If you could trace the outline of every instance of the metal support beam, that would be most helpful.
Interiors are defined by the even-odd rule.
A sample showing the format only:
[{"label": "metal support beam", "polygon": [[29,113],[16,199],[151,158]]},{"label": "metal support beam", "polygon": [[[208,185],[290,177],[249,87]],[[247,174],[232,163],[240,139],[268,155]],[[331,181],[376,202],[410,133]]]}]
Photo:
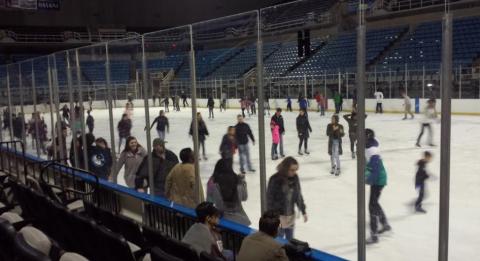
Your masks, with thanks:
[{"label": "metal support beam", "polygon": [[440,196],[439,227],[439,252],[438,256],[440,261],[448,261],[449,227],[449,207],[450,185],[450,151],[451,129],[451,99],[452,77],[452,48],[453,22],[452,15],[447,11],[443,19],[442,65],[442,69],[441,102],[441,131],[440,164]]},{"label": "metal support beam", "polygon": [[22,121],[22,141],[25,147],[25,149],[27,148],[26,137],[25,120],[24,101],[24,94],[22,78],[22,68],[20,63],[19,68],[19,85],[20,105],[20,109]]},{"label": "metal support beam", "polygon": [[12,105],[11,95],[10,76],[9,68],[8,64],[6,68],[7,72],[6,71],[7,89],[8,108],[9,116],[9,128],[10,140],[14,141],[13,130],[13,123],[12,112],[13,114]]},{"label": "metal support beam", "polygon": [[[106,50],[105,49],[106,57],[106,65],[105,69],[106,77],[106,83],[107,103],[107,107],[109,115],[109,126],[110,136],[111,150],[111,154],[113,162],[113,166],[116,166],[116,153],[115,134],[115,130],[113,118],[113,104],[111,90],[110,68],[109,49],[108,41],[105,46]],[[113,177],[113,174],[114,168],[111,169],[110,177]],[[120,151],[121,150],[119,146],[118,151]],[[113,181],[116,182],[116,180]]]},{"label": "metal support beam", "polygon": [[[75,107],[74,102],[73,87],[71,67],[70,58],[70,53],[68,50],[66,53],[67,76],[67,83],[69,99],[70,111],[70,125],[72,133],[73,145],[74,147],[77,139],[77,131],[75,121],[76,123]],[[74,161],[74,167],[79,168],[77,167],[81,167],[77,164],[79,163],[78,159],[78,152],[75,148],[73,151]]]},{"label": "metal support beam", "polygon": [[[147,65],[147,62],[145,46],[145,36],[142,36],[141,40],[142,46],[142,74],[144,97],[145,119],[145,125],[147,145],[147,149],[148,155],[147,154],[148,174],[150,187],[150,195],[154,195],[154,183],[152,154],[151,134],[150,127],[149,99],[149,93]],[[152,95],[153,95],[153,90],[151,91]]]},{"label": "metal support beam", "polygon": [[257,11],[257,69],[256,67],[257,75],[257,92],[259,109],[258,118],[258,127],[259,135],[258,139],[259,153],[260,187],[261,213],[264,213],[267,209],[267,201],[266,192],[267,188],[266,173],[266,166],[265,143],[265,128],[264,97],[263,74],[263,44],[261,34],[261,20],[260,13],[261,12]]},{"label": "metal support beam", "polygon": [[[365,14],[363,9],[359,8],[358,14],[359,20],[357,31],[357,73],[356,77],[357,89],[357,120],[358,124],[357,129],[357,198],[357,241],[358,255],[357,260],[362,261],[366,260],[366,232],[365,225],[366,221],[365,214],[365,163],[365,114],[365,81],[366,47],[366,35]],[[364,3],[360,0],[360,4]]]},{"label": "metal support beam", "polygon": [[35,75],[34,66],[34,61],[32,61],[31,71],[32,83],[33,106],[34,116],[35,130],[36,138],[35,136],[35,141],[37,156],[38,157],[40,158],[41,153],[40,149],[39,125],[40,121],[41,118],[39,113],[37,119],[37,100]]},{"label": "metal support beam", "polygon": [[194,164],[195,172],[195,181],[196,183],[194,191],[197,205],[200,201],[201,195],[200,196],[201,188],[200,190],[201,184],[200,174],[199,159],[199,149],[198,128],[197,111],[196,82],[196,74],[195,53],[193,39],[193,30],[192,25],[189,25],[190,47],[190,65],[191,87],[192,124],[193,136],[194,154],[195,160]]}]

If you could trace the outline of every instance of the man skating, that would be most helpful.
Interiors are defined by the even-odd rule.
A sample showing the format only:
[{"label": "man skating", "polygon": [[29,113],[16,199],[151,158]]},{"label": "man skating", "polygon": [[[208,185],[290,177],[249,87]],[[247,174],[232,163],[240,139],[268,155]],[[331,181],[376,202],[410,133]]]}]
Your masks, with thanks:
[{"label": "man skating", "polygon": [[238,147],[240,162],[240,170],[242,174],[245,174],[245,164],[248,169],[248,171],[253,172],[256,170],[252,166],[250,158],[249,147],[248,143],[250,138],[254,146],[255,140],[253,134],[249,125],[244,122],[244,117],[241,115],[237,115],[238,124],[235,127],[236,132],[235,133]]},{"label": "man skating", "polygon": [[405,91],[402,91],[402,96],[404,99],[404,118],[401,120],[406,120],[408,113],[411,117],[412,120],[414,118],[414,114],[411,111],[411,98],[407,95]]}]

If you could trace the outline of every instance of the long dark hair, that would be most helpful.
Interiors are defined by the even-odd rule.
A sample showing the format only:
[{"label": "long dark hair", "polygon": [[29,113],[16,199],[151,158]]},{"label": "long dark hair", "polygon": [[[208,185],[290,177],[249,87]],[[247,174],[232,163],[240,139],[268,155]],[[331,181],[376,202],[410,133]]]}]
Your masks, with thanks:
[{"label": "long dark hair", "polygon": [[217,161],[214,169],[213,178],[214,182],[218,184],[220,188],[220,192],[222,196],[222,199],[226,202],[233,202],[238,199],[237,186],[238,182],[238,178],[237,174],[233,171],[233,163],[232,159],[221,159]]},{"label": "long dark hair", "polygon": [[289,169],[292,165],[299,165],[297,160],[294,158],[290,156],[288,157],[287,157],[278,165],[277,166],[277,170],[279,175],[286,179],[288,177],[288,173]]},{"label": "long dark hair", "polygon": [[129,136],[128,138],[127,136],[125,147],[123,151],[124,152],[128,152],[130,148],[129,149],[129,145],[130,141],[135,140],[137,140],[137,150],[142,147],[138,142],[138,140],[133,136]]}]

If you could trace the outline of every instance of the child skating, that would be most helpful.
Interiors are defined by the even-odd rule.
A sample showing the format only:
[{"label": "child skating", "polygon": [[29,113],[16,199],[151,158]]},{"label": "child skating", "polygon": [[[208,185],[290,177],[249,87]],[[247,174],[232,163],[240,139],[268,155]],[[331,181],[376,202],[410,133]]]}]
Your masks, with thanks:
[{"label": "child skating", "polygon": [[415,177],[415,187],[418,191],[418,197],[415,203],[415,211],[419,213],[426,213],[426,212],[422,207],[422,202],[424,198],[425,190],[425,182],[429,177],[429,175],[426,170],[426,165],[432,160],[432,156],[431,152],[427,151],[426,150],[423,154],[423,159],[419,160],[417,164],[418,168]]}]

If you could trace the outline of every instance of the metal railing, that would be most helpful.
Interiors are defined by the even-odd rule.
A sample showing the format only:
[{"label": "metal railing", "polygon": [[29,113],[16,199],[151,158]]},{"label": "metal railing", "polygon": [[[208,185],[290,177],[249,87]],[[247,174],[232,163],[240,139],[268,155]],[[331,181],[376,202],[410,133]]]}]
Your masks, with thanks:
[{"label": "metal railing", "polygon": [[[196,223],[196,216],[194,210],[175,204],[163,198],[149,195],[103,180],[99,180],[87,172],[55,162],[51,162],[40,170],[36,169],[31,170],[41,173],[28,173],[32,177],[40,177],[40,180],[51,186],[83,196],[83,200],[96,206],[118,214],[122,214],[140,222],[147,226],[163,232],[173,238],[180,240],[192,224]],[[225,248],[230,249],[235,253],[239,251],[243,238],[252,233],[254,229],[226,220],[221,220],[219,227],[222,235]],[[0,158],[8,157],[21,165],[34,164],[43,163],[43,160],[32,155],[8,149],[5,145],[0,146]],[[346,260],[318,250],[313,250],[306,255],[310,260],[335,261]],[[59,174],[62,178],[56,178]],[[17,174],[21,173],[18,169]]]}]

